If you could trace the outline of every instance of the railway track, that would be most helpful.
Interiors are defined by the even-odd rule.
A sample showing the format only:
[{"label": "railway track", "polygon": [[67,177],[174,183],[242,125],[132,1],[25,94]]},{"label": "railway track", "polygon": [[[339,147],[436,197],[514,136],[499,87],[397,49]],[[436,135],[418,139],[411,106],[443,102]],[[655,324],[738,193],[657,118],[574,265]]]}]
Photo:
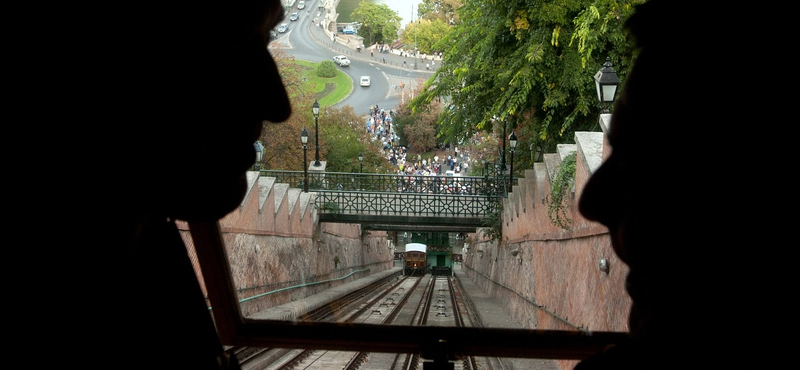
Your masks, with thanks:
[{"label": "railway track", "polygon": [[[327,321],[389,325],[462,326],[480,325],[473,315],[474,310],[454,277],[425,275],[399,277],[351,293],[341,299],[309,312],[297,320]],[[233,348],[243,370],[287,370],[302,369],[306,370],[325,369],[365,370],[415,370],[423,368],[423,359],[417,354],[372,353],[362,352],[265,348]],[[450,360],[453,370],[502,369],[502,364],[495,359],[467,357]]]}]

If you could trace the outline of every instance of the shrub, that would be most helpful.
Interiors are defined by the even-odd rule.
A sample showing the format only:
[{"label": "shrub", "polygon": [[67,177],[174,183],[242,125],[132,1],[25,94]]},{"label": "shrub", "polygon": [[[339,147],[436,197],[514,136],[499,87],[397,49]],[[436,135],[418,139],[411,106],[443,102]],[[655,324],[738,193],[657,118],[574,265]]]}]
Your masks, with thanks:
[{"label": "shrub", "polygon": [[319,77],[330,78],[335,77],[337,70],[335,65],[332,61],[328,60],[323,60],[319,65],[317,70],[317,74]]}]

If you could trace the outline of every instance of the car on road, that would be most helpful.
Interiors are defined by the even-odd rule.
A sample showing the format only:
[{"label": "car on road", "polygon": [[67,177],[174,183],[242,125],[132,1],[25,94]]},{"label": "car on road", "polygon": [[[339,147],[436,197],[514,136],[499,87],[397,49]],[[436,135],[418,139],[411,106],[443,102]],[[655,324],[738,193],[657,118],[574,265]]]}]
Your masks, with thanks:
[{"label": "car on road", "polygon": [[370,76],[361,76],[360,79],[360,86],[364,86],[366,87],[370,86],[371,81]]},{"label": "car on road", "polygon": [[297,12],[293,12],[292,14],[291,12],[290,18],[289,16],[290,21],[294,21],[298,20],[299,17],[299,13]]},{"label": "car on road", "polygon": [[352,26],[348,25],[343,28],[343,33],[346,34],[355,34],[356,32],[355,28]]},{"label": "car on road", "polygon": [[305,6],[305,1],[301,0],[302,1],[299,1],[297,5],[297,9],[303,9]]},{"label": "car on road", "polygon": [[287,23],[283,23],[279,25],[278,30],[279,33],[284,33],[288,30],[289,24]]},{"label": "car on road", "polygon": [[338,55],[333,57],[333,61],[337,64],[342,67],[348,66],[350,65],[350,61],[347,56],[343,55]]}]

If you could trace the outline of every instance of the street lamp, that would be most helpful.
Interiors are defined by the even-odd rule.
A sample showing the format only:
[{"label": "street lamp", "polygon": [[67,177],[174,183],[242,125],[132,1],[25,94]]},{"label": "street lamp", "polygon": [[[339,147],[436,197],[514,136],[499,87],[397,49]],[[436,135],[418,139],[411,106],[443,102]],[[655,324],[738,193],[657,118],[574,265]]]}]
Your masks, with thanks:
[{"label": "street lamp", "polygon": [[315,159],[314,166],[316,167],[321,166],[319,155],[318,123],[319,111],[320,107],[318,102],[316,99],[312,107],[312,111],[315,118]]},{"label": "street lamp", "polygon": [[414,69],[417,69],[418,63],[418,54],[419,54],[417,46],[417,29],[419,25],[419,21],[417,18],[416,24],[414,21],[414,7],[412,3],[412,23],[414,23],[415,23],[414,27],[414,54],[415,52],[414,59],[415,57],[414,64]]},{"label": "street lamp", "polygon": [[264,146],[259,142],[261,141],[257,141],[254,143],[254,147],[256,155],[256,160],[254,165],[254,169],[256,170],[260,170],[261,161],[263,156],[263,152]]},{"label": "street lamp", "polygon": [[364,160],[363,152],[360,152],[358,158],[358,159],[360,163],[360,173],[363,173],[363,158]]},{"label": "street lamp", "polygon": [[[506,165],[506,142],[507,141],[503,140],[502,145],[501,160],[500,162],[502,169],[501,171],[505,171]],[[506,132],[506,120],[502,118],[503,129],[503,133],[501,137],[501,138],[505,138]]]},{"label": "street lamp", "polygon": [[510,164],[509,181],[508,190],[509,194],[512,190],[513,180],[513,162],[514,158],[515,148],[517,144],[517,137],[513,131],[509,137],[510,155]]},{"label": "street lamp", "polygon": [[596,84],[596,88],[599,100],[604,113],[609,113],[609,107],[614,101],[617,88],[620,83],[620,81],[610,61],[610,57],[608,57],[602,68],[596,73],[594,77]]},{"label": "street lamp", "polygon": [[303,187],[303,191],[307,193],[308,191],[308,177],[307,154],[307,150],[308,132],[306,128],[304,128],[301,133],[301,141],[303,145],[304,161],[303,159],[304,178]]}]

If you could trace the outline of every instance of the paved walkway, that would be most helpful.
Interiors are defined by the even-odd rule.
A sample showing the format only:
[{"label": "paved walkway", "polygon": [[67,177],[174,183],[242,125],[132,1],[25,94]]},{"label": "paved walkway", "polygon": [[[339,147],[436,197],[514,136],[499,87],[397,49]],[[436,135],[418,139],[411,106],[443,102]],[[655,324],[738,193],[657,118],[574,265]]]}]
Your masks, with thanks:
[{"label": "paved walkway", "polygon": [[[461,263],[454,263],[453,273],[458,279],[461,285],[468,295],[484,327],[499,328],[506,328],[519,329],[523,328],[520,324],[516,322],[497,299],[491,297],[486,293],[471,279],[463,272]],[[527,359],[516,358],[512,359],[504,359],[504,364],[506,369],[549,370],[559,370],[560,368],[554,360],[546,359]]]}]

